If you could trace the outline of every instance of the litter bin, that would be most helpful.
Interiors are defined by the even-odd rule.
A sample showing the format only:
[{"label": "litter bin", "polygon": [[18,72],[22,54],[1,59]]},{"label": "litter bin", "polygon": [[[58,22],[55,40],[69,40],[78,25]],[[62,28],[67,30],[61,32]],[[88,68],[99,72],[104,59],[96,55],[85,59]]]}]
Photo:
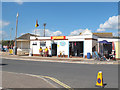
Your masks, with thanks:
[{"label": "litter bin", "polygon": [[90,59],[90,55],[91,57],[90,53],[87,53],[87,59]]}]

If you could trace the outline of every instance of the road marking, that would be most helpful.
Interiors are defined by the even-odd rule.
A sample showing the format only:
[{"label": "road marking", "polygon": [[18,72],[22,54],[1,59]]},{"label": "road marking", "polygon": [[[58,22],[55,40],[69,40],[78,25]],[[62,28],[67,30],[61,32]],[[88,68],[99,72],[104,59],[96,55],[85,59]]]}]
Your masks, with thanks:
[{"label": "road marking", "polygon": [[[55,87],[55,85],[54,85],[45,79],[49,79],[53,81],[59,85],[69,90],[75,90],[71,88],[71,87],[65,84],[62,82],[52,77],[49,77],[49,76],[42,76],[42,75],[33,75],[33,74],[26,74],[26,73],[15,73],[15,72],[7,72],[7,73],[15,73],[16,74],[28,75],[28,76],[37,77],[37,78],[41,78],[43,79],[54,86]],[[6,71],[5,71],[6,72]]]},{"label": "road marking", "polygon": [[42,79],[51,85],[55,88],[59,88],[58,87],[54,85],[49,81],[42,77],[38,77],[34,75],[30,74],[20,73],[11,72],[3,71],[5,72],[15,74],[20,74],[29,76],[34,77],[36,77]]},{"label": "road marking", "polygon": [[41,77],[49,79],[53,81],[63,87],[70,90],[74,90],[69,86],[56,79],[52,77],[39,75],[25,74],[28,75],[37,77]]},{"label": "road marking", "polygon": [[51,79],[52,80],[65,88],[66,88],[70,89],[71,87],[67,85],[56,79],[52,77],[46,76],[42,76],[45,78]]}]

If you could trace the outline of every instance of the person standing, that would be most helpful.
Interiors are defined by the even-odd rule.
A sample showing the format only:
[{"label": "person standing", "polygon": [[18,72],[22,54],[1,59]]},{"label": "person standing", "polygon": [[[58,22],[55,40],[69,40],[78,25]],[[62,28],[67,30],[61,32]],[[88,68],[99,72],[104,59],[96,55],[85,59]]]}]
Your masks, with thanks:
[{"label": "person standing", "polygon": [[49,57],[53,56],[51,54],[51,46],[49,46]]},{"label": "person standing", "polygon": [[48,54],[48,48],[46,46],[45,51],[45,55],[47,58]]},{"label": "person standing", "polygon": [[41,56],[44,56],[42,55],[43,51],[42,47],[41,46],[39,50]]}]

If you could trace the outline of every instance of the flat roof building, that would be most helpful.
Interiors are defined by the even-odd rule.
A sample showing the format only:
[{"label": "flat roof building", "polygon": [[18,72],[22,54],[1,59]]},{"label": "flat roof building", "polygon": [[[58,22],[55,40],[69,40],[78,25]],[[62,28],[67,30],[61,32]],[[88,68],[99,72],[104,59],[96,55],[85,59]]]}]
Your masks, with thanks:
[{"label": "flat roof building", "polygon": [[[43,50],[47,47],[48,47],[49,55],[54,56],[60,57],[61,55],[61,54],[65,57],[81,57],[86,58],[88,53],[90,53],[92,55],[93,52],[96,51],[99,53],[103,52],[104,54],[105,52],[110,54],[112,51],[112,45],[113,41],[115,45],[116,55],[116,59],[120,59],[120,54],[119,52],[120,50],[116,50],[116,49],[120,49],[118,47],[120,43],[120,39],[118,38],[113,38],[112,34],[111,33],[107,34],[110,36],[108,37],[101,37],[96,32],[96,34],[91,32],[92,31],[86,30],[84,31],[79,35],[77,36],[58,36],[44,37],[40,37],[30,36],[30,47],[32,51],[32,53],[34,56],[38,56],[40,55],[39,50],[41,46],[43,49]],[[112,43],[108,45],[106,44],[105,43],[101,49],[101,44],[98,42],[103,41],[105,40],[110,43]],[[100,50],[103,48],[104,48],[104,50]]]}]

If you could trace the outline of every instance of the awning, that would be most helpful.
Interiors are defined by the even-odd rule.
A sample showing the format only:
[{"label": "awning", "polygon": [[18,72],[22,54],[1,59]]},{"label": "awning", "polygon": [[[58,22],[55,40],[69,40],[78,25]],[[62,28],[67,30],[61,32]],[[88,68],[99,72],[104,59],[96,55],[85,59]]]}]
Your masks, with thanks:
[{"label": "awning", "polygon": [[102,40],[104,41],[99,41],[99,43],[108,44],[112,44],[106,40]]}]

